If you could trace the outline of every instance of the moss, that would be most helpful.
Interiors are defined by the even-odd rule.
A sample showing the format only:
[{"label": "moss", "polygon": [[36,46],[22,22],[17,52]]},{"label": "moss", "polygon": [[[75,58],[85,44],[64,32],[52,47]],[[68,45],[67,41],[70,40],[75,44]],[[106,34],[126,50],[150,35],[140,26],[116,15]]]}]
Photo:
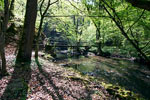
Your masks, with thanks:
[{"label": "moss", "polygon": [[49,54],[45,54],[44,57],[44,58],[48,60],[55,59]]},{"label": "moss", "polygon": [[[83,74],[80,72],[72,68],[67,68],[67,70],[72,71],[76,73],[76,75],[71,76],[67,76],[67,78],[69,78],[73,80],[82,81],[85,85],[88,89],[89,88],[88,85],[89,82],[94,82],[99,83],[105,88],[107,92],[115,98],[117,99],[118,98],[120,100],[145,100],[145,99],[140,97],[139,95],[134,93],[130,91],[125,89],[125,88],[118,86],[112,85],[114,84],[109,84],[102,82],[100,83],[99,79],[98,79],[94,77]],[[101,93],[98,93],[96,90],[95,92],[96,94],[101,95]]]},{"label": "moss", "polygon": [[139,95],[132,92],[128,90],[126,90],[123,88],[119,86],[116,86],[111,84],[107,84],[103,82],[102,83],[102,84],[106,89],[110,95],[112,95],[116,98],[118,98],[122,100],[145,100],[139,96]]}]

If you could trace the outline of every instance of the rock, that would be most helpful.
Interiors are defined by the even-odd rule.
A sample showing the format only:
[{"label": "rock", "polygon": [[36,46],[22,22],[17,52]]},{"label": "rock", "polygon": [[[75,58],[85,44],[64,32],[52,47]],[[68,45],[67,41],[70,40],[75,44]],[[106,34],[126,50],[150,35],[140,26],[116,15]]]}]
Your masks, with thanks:
[{"label": "rock", "polygon": [[150,78],[150,76],[146,75],[148,76],[145,77]]},{"label": "rock", "polygon": [[89,53],[86,55],[91,56],[95,56],[95,54],[91,52],[87,52]]}]

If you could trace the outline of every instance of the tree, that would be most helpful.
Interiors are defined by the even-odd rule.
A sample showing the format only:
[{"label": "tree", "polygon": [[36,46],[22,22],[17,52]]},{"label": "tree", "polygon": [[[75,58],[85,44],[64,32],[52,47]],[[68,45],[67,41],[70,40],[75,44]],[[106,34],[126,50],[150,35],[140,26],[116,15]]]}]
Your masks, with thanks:
[{"label": "tree", "polygon": [[15,0],[12,0],[10,4],[9,14],[9,18],[13,18],[14,16],[14,8]]},{"label": "tree", "polygon": [[39,43],[39,39],[41,34],[42,28],[43,23],[45,16],[46,15],[49,8],[49,7],[59,1],[57,0],[51,3],[51,0],[48,0],[48,3],[45,10],[43,11],[45,12],[42,12],[42,8],[45,1],[46,0],[42,0],[40,7],[40,15],[41,19],[40,20],[40,24],[38,29],[38,33],[36,37],[36,41],[35,52],[35,58],[38,59]]},{"label": "tree", "polygon": [[[122,23],[122,22],[115,9],[108,4],[108,3],[103,0],[102,1],[104,4],[104,6],[103,6],[105,10],[114,22],[121,32],[122,34],[131,44],[137,51],[139,54],[140,58],[144,59],[148,64],[150,61],[149,57],[145,54],[139,46],[136,41],[134,41],[129,37],[127,32],[129,31],[126,32]],[[113,16],[110,11],[109,12],[108,7],[113,13]],[[129,29],[131,28],[130,26]],[[108,8],[106,8],[107,6]],[[134,23],[133,24],[134,26]]]},{"label": "tree", "polygon": [[2,75],[8,74],[7,73],[6,69],[6,65],[5,50],[5,36],[6,32],[9,19],[9,11],[11,7],[9,9],[9,1],[8,0],[4,0],[4,14],[2,23],[0,23],[1,24],[0,27],[0,54],[2,61],[2,67],[1,71]]},{"label": "tree", "polygon": [[32,49],[33,39],[35,31],[35,25],[37,14],[37,0],[27,0],[26,9],[25,19],[24,24],[23,32],[20,43],[19,48],[18,54],[16,59],[16,63],[23,63],[30,62],[31,60],[32,53]]},{"label": "tree", "polygon": [[[100,28],[101,30],[100,26],[101,28],[100,22],[100,18],[92,18],[91,16],[92,23],[93,21],[95,28],[96,26],[96,43],[98,47],[98,51],[97,49],[98,55],[102,55],[101,56],[103,55],[102,47],[101,34],[100,30],[101,32]],[[96,7],[94,12],[90,11],[90,9],[88,5],[86,3],[85,5],[87,8],[88,14],[93,15],[93,12],[95,15],[95,11],[97,16],[101,15],[101,9],[100,5],[101,7],[100,2],[95,4],[99,5],[98,6],[98,8]]]},{"label": "tree", "polygon": [[[124,40],[125,40],[129,41],[128,45],[126,43],[126,47],[131,44],[133,46],[127,49],[129,49],[135,50],[134,51],[136,56],[138,56],[147,62],[150,62],[149,53],[148,55],[149,49],[144,49],[142,48],[147,48],[150,42],[148,40],[144,41],[144,36],[147,34],[142,30],[146,31],[147,29],[145,30],[143,25],[140,24],[144,22],[141,20],[145,20],[146,18],[145,24],[146,26],[148,22],[147,17],[148,17],[147,15],[148,11],[137,9],[133,7],[125,2],[117,0],[111,0],[113,1],[105,0],[100,0],[102,1],[96,0],[92,1],[84,0],[83,2],[88,8],[87,10],[91,12],[96,15],[96,14],[100,13],[96,11],[96,10],[101,7],[102,11],[104,11],[104,12],[100,14],[103,16],[107,16],[109,15],[108,20],[109,20],[112,22],[109,24],[113,25],[111,29],[111,31],[109,27],[106,27],[105,30],[107,30],[107,34],[114,34],[109,36],[109,38],[115,42],[114,40],[116,37],[120,37],[120,34],[117,33],[121,33],[123,37],[125,38],[118,41],[119,45],[114,44],[120,48],[120,44],[121,44],[123,48],[123,44]],[[107,18],[105,17],[103,17],[103,19],[98,18],[97,22],[103,20]],[[96,20],[96,18],[94,18],[92,19]],[[105,22],[105,23],[106,24],[108,21]],[[100,5],[100,6],[98,5],[99,3]],[[138,14],[141,13],[140,15]],[[112,38],[115,37],[114,39]],[[102,25],[101,27],[103,27]]]}]

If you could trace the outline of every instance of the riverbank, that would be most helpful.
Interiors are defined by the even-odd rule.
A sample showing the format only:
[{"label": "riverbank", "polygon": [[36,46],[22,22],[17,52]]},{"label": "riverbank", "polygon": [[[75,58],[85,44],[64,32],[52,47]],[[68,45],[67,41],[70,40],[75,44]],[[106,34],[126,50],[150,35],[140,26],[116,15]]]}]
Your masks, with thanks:
[{"label": "riverbank", "polygon": [[124,95],[123,96],[120,92],[116,92],[121,89],[120,88],[112,86],[106,84],[102,81],[99,81],[93,77],[86,75],[84,75],[80,72],[72,68],[65,68],[54,63],[50,61],[40,58],[40,61],[36,60],[35,61],[33,57],[32,60],[31,66],[28,66],[24,68],[18,68],[14,67],[15,63],[15,56],[11,55],[12,56],[7,56],[7,62],[9,62],[7,66],[8,66],[7,69],[9,73],[9,76],[1,77],[0,80],[0,96],[1,100],[82,100],[132,100],[136,100],[136,97],[132,95],[132,94],[129,90],[127,93],[124,91],[121,92],[126,94]]},{"label": "riverbank", "polygon": [[[9,76],[1,77],[0,78],[0,96],[1,100],[34,100],[61,100],[81,100],[79,99],[86,100],[139,100],[135,98],[140,98],[139,95],[134,95],[134,93],[130,91],[128,91],[123,88],[124,86],[115,85],[110,82],[115,82],[117,81],[113,78],[118,78],[119,77],[108,75],[114,71],[112,70],[100,70],[97,65],[96,67],[95,67],[95,63],[96,61],[98,66],[102,63],[111,63],[112,67],[117,67],[118,69],[118,65],[115,65],[115,61],[109,58],[100,57],[96,56],[83,57],[76,59],[71,58],[64,61],[65,60],[60,60],[62,64],[67,63],[69,65],[68,60],[71,63],[75,61],[78,66],[74,66],[80,68],[80,65],[84,65],[82,67],[83,72],[80,70],[71,66],[66,66],[65,68],[63,65],[59,65],[57,61],[55,63],[51,61],[49,56],[45,56],[42,52],[39,53],[40,57],[39,61],[34,60],[34,54],[31,56],[33,56],[31,65],[26,68],[18,68],[14,67],[15,65],[15,48],[7,48],[6,50],[7,69],[9,73]],[[96,71],[102,74],[96,74],[92,72],[90,72],[88,68],[89,68],[97,68]],[[104,78],[97,76],[105,76],[105,75],[110,78],[109,81],[104,80]],[[105,65],[106,69],[110,69],[106,66]],[[100,67],[104,68],[104,65]],[[122,70],[124,72],[128,70]],[[148,79],[147,82],[149,82]],[[95,57],[93,58],[90,57]],[[147,72],[142,72],[145,73]],[[148,71],[147,74],[149,73]]]},{"label": "riverbank", "polygon": [[141,96],[148,99],[149,100],[150,86],[150,70],[148,70],[146,66],[139,64],[129,60],[116,58],[108,58],[97,56],[91,56],[87,57],[82,57],[77,59],[75,58],[71,58],[69,59],[56,61],[56,64],[66,67],[73,68],[78,71],[85,75],[88,75],[96,78],[108,84],[111,84],[123,87],[124,88],[127,90],[134,91],[132,92],[137,93]]}]

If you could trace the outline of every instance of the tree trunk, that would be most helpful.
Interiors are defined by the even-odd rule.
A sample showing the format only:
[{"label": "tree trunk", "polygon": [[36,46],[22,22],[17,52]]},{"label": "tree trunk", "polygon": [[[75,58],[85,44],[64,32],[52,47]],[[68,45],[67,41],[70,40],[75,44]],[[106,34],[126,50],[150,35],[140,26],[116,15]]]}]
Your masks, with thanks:
[{"label": "tree trunk", "polygon": [[8,0],[4,0],[4,18],[1,26],[0,35],[0,53],[2,61],[2,68],[1,69],[2,73],[1,71],[2,75],[5,75],[7,73],[6,69],[6,65],[5,50],[5,36],[7,28],[9,17],[9,1]]},{"label": "tree trunk", "polygon": [[[97,23],[93,20],[95,19],[91,18],[92,22],[93,22],[95,27],[96,27],[96,39],[97,43],[96,43],[98,47],[97,49],[97,53],[99,53],[96,55],[101,55],[102,57],[103,53],[102,48],[102,43],[100,39],[101,37],[100,28],[100,24],[99,22],[97,26]],[[90,10],[89,10],[88,6],[86,6],[87,8],[88,13],[90,14]],[[100,1],[99,3],[99,12],[100,10]]]},{"label": "tree trunk", "polygon": [[15,18],[14,17],[14,8],[15,0],[12,0],[10,4],[9,17],[11,19]]},{"label": "tree trunk", "polygon": [[35,52],[35,59],[38,59],[39,43],[39,39],[41,34],[42,26],[44,19],[45,16],[50,6],[55,3],[59,1],[57,0],[55,2],[51,3],[51,0],[48,0],[48,4],[46,8],[42,14],[42,10],[43,2],[44,4],[45,0],[43,0],[40,6],[40,12],[41,18],[39,27],[38,34],[36,38]]},{"label": "tree trunk", "polygon": [[35,59],[38,59],[38,55],[39,47],[39,39],[41,34],[42,26],[44,18],[44,16],[42,16],[40,22],[38,33],[36,39],[35,52]]},{"label": "tree trunk", "polygon": [[96,37],[98,49],[98,55],[103,55],[102,46],[101,39],[100,41],[101,36],[100,31],[100,24],[99,22],[98,27],[96,24],[96,29],[97,29],[96,33]]},{"label": "tree trunk", "polygon": [[6,66],[6,62],[5,53],[4,45],[1,45],[0,53],[1,55],[2,63],[1,74],[3,75],[7,74]]},{"label": "tree trunk", "polygon": [[22,37],[20,42],[18,54],[16,59],[16,63],[22,63],[31,62],[32,50],[33,39],[35,31],[35,25],[37,14],[37,0],[27,0],[26,9],[25,19],[24,23],[24,27]]},{"label": "tree trunk", "polygon": [[100,40],[100,31],[97,30],[96,33],[96,39],[97,43],[96,43],[98,47],[97,49],[98,55],[103,55],[102,48],[102,44]]},{"label": "tree trunk", "polygon": [[98,55],[101,55],[102,57],[103,53],[102,48],[102,44],[100,38],[101,38],[100,27],[100,23],[98,23],[98,26],[92,18],[92,20],[96,28],[96,39],[97,43],[96,43],[98,47],[97,49]]}]

